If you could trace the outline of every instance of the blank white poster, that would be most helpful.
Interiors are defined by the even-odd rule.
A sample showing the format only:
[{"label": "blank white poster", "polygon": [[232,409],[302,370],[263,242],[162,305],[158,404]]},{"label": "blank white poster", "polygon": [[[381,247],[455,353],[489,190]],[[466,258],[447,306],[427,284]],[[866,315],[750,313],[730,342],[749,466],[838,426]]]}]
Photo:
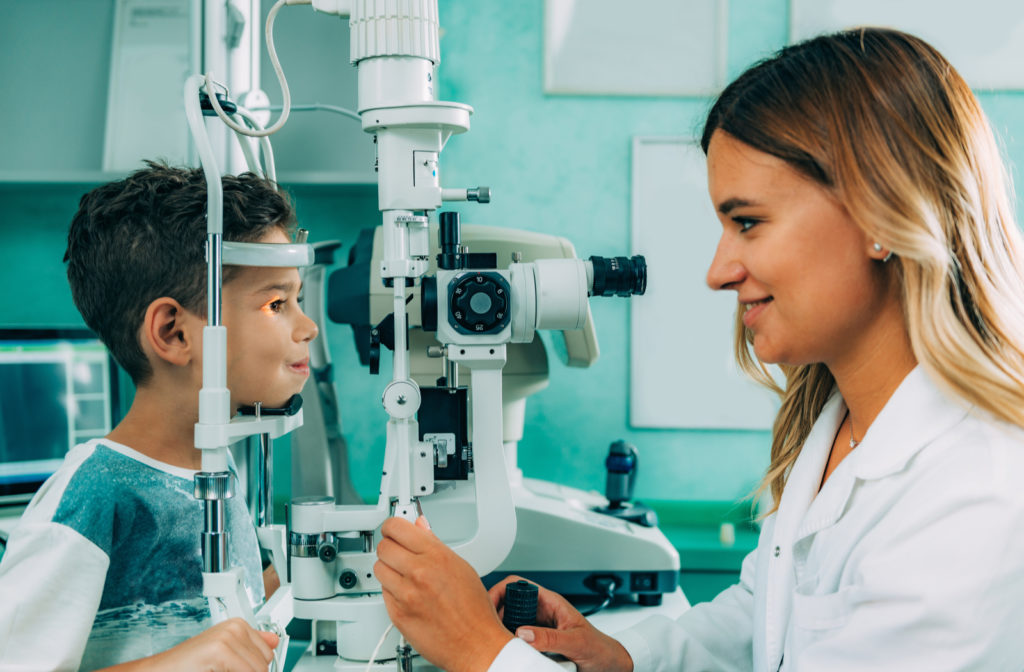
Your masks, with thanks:
[{"label": "blank white poster", "polygon": [[546,93],[649,96],[710,96],[722,88],[725,70],[727,11],[727,0],[645,0],[626,4],[619,0],[545,0],[544,36],[544,80]]},{"label": "blank white poster", "polygon": [[177,166],[189,162],[191,142],[184,110],[183,91],[186,78],[199,70],[198,27],[200,3],[196,0],[116,0],[114,38],[111,53],[111,70],[103,164],[104,171],[121,171],[141,168],[143,159],[162,158]]},{"label": "blank white poster", "polygon": [[936,2],[932,0],[791,0],[791,40],[796,41],[818,34],[863,25],[881,26],[899,29],[917,35],[932,44],[951,62],[973,89],[1024,90],[1024,3],[1019,0],[972,0],[968,2]]},{"label": "blank white poster", "polygon": [[721,229],[708,196],[704,155],[696,141],[688,138],[636,137],[633,142],[632,185],[632,225],[633,253],[645,255],[648,263],[648,288],[646,294],[631,301],[631,373],[630,420],[635,427],[762,430],[770,427],[778,407],[775,395],[739,372],[733,357],[733,326],[737,300],[735,292],[714,292],[705,285],[705,275],[714,253]]}]

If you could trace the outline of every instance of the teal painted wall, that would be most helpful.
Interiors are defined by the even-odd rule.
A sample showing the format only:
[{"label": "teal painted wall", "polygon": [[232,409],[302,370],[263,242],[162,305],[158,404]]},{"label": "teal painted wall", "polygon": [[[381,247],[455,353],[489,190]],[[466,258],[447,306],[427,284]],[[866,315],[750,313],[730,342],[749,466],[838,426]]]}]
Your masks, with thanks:
[{"label": "teal painted wall", "polygon": [[[628,254],[630,241],[630,145],[634,135],[688,135],[696,132],[711,101],[703,99],[552,96],[543,94],[543,1],[493,2],[439,1],[443,27],[440,97],[473,105],[472,131],[450,141],[442,157],[442,178],[450,186],[490,185],[495,195],[491,205],[459,207],[466,222],[549,232],[572,240],[580,256]],[[734,501],[751,491],[767,463],[769,439],[767,432],[643,430],[628,425],[629,367],[629,309],[626,300],[594,300],[593,311],[603,357],[590,370],[566,369],[553,355],[550,387],[529,401],[525,433],[519,455],[525,474],[589,489],[603,489],[603,459],[609,442],[622,437],[638,445],[642,456],[637,494],[649,499]],[[7,325],[78,324],[79,320],[67,293],[62,267],[63,237],[84,185],[7,185],[0,186],[0,210],[3,214],[0,278],[7,290],[0,300],[0,323]],[[385,416],[378,402],[388,372],[376,379],[357,365],[349,328],[335,325],[327,333],[336,367],[342,411],[357,487],[365,496],[376,495],[378,467],[382,458]],[[377,223],[375,195],[365,188],[300,187],[292,189],[302,223],[311,230],[313,240],[340,239],[344,245],[340,261],[360,229]],[[753,61],[785,43],[788,29],[787,0],[733,0],[729,5],[728,75],[734,76]],[[980,91],[979,96],[1004,144],[1014,177],[1024,162],[1024,94]],[[716,222],[680,222],[681,226],[717,226]]]}]

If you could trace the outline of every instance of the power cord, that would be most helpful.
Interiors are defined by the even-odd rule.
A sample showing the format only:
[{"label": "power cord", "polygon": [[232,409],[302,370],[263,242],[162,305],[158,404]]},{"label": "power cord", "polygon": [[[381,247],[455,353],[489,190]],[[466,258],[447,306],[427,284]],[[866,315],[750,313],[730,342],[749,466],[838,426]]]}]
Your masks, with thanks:
[{"label": "power cord", "polygon": [[259,130],[249,129],[239,125],[232,121],[223,110],[215,94],[213,80],[208,72],[205,76],[205,87],[212,106],[218,117],[230,128],[236,132],[251,137],[265,137],[277,132],[285,123],[289,115],[291,104],[291,98],[289,89],[275,49],[273,38],[273,25],[280,8],[286,5],[307,5],[312,4],[312,0],[278,0],[272,7],[268,13],[265,31],[265,36],[268,54],[282,91],[283,102],[281,114],[278,119],[271,127]]},{"label": "power cord", "polygon": [[[359,122],[362,119],[358,113],[350,109],[334,105],[322,103],[312,103],[300,105],[291,105],[290,109],[292,112],[311,111],[323,111],[335,113],[349,118]],[[270,105],[268,106],[249,108],[253,111],[283,111],[283,105]]]},{"label": "power cord", "polygon": [[390,633],[394,626],[392,622],[386,629],[375,647],[370,657],[364,672],[371,672],[373,666],[376,660],[382,646],[387,637]]},{"label": "power cord", "polygon": [[591,581],[590,588],[600,595],[604,595],[602,602],[588,610],[579,612],[584,616],[591,616],[601,611],[610,605],[614,598],[614,595],[619,583],[617,578],[609,576],[603,577],[594,577]]}]

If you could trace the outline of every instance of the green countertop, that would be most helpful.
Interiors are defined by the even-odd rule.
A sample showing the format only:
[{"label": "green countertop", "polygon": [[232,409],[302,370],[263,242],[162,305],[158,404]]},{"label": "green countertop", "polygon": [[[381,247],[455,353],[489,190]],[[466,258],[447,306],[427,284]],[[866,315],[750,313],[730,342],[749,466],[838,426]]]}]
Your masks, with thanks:
[{"label": "green countertop", "polygon": [[[647,505],[654,509],[658,516],[660,529],[680,554],[681,567],[683,571],[717,571],[738,572],[745,556],[757,546],[759,529],[752,519],[751,506],[746,502],[688,501],[646,501]],[[734,531],[733,543],[723,543],[721,529],[724,523],[731,525]]]}]

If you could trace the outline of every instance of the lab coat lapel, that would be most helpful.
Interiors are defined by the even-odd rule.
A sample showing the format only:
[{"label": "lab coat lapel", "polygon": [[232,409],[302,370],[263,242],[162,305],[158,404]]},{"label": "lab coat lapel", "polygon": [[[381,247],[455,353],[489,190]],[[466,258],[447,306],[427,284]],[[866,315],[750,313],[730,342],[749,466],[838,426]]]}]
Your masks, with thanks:
[{"label": "lab coat lapel", "polygon": [[968,408],[944,395],[928,378],[921,367],[915,367],[903,380],[881,411],[857,447],[839,466],[811,503],[792,541],[797,542],[835,524],[843,512],[857,480],[869,480],[886,476],[902,469],[911,458],[936,437],[961,420]]},{"label": "lab coat lapel", "polygon": [[905,378],[871,426],[862,441],[849,457],[851,472],[857,479],[870,480],[881,478],[900,471],[923,448],[963,419],[973,409],[968,403],[944,392],[930,379],[921,366],[917,366]]},{"label": "lab coat lapel", "polygon": [[972,410],[969,406],[939,389],[919,365],[907,375],[873,423],[856,449],[841,463],[819,494],[820,483],[837,430],[846,412],[846,405],[837,393],[829,400],[811,431],[789,477],[776,515],[765,575],[766,592],[764,605],[765,665],[754,667],[773,672],[778,670],[782,659],[796,575],[794,546],[801,540],[836,523],[844,511],[857,481],[876,479],[898,472],[923,448],[958,422]]},{"label": "lab coat lapel", "polygon": [[818,490],[836,432],[846,408],[840,396],[835,393],[826,404],[808,436],[788,478],[775,518],[771,542],[765,550],[768,554],[766,573],[762,584],[765,588],[764,603],[765,670],[776,671],[780,664],[787,630],[795,579],[792,549],[806,514]]}]

